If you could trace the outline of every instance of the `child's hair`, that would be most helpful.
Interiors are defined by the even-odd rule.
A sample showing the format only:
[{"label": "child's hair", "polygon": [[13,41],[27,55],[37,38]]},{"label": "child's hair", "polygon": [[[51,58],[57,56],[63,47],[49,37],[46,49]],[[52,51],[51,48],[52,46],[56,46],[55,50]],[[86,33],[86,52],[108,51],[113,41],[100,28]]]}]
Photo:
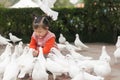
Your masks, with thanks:
[{"label": "child's hair", "polygon": [[47,29],[47,27],[50,27],[50,23],[49,20],[52,19],[48,16],[34,16],[33,27],[33,29],[37,29],[39,27],[43,27],[41,28]]}]

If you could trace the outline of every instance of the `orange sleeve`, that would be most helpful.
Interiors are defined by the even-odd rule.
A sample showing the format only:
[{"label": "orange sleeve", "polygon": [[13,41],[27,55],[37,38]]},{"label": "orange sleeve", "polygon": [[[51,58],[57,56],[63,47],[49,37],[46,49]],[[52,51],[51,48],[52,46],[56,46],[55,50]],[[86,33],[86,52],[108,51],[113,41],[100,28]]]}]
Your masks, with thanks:
[{"label": "orange sleeve", "polygon": [[32,36],[31,39],[29,47],[37,50],[37,45],[36,41]]},{"label": "orange sleeve", "polygon": [[46,42],[44,47],[43,48],[43,52],[44,54],[48,54],[49,53],[51,48],[54,46],[55,42],[55,37],[50,38],[47,42]]}]

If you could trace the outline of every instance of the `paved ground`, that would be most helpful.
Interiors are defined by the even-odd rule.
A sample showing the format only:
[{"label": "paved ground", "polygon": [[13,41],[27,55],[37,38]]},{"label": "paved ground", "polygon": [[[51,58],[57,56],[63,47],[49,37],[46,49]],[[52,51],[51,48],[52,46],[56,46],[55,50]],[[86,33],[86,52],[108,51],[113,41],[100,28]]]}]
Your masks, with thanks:
[{"label": "paved ground", "polygon": [[114,45],[110,44],[101,43],[103,44],[99,43],[89,43],[91,44],[86,44],[90,47],[88,51],[84,51],[83,54],[84,55],[88,55],[94,57],[94,59],[98,59],[98,57],[99,57],[101,53],[101,49],[104,44],[106,47],[106,49],[108,53],[112,59],[111,64],[110,62],[112,70],[112,71],[110,76],[105,79],[106,80],[120,80],[120,59],[119,61],[116,65],[114,62],[114,59],[113,54],[115,50],[116,49]]},{"label": "paved ground", "polygon": [[[103,45],[105,45],[107,50],[107,51],[111,57],[112,59],[111,63],[112,71],[111,75],[104,80],[120,80],[120,61],[119,59],[119,63],[115,64],[114,65],[114,60],[113,53],[115,50],[115,46],[111,44],[101,43],[86,43],[86,45],[90,47],[88,50],[84,51],[81,52],[81,54],[93,57],[94,59],[98,59],[98,57],[99,57],[101,53],[101,49]],[[0,48],[0,52],[3,52],[4,48]],[[68,79],[67,78],[67,80],[68,80]]]}]

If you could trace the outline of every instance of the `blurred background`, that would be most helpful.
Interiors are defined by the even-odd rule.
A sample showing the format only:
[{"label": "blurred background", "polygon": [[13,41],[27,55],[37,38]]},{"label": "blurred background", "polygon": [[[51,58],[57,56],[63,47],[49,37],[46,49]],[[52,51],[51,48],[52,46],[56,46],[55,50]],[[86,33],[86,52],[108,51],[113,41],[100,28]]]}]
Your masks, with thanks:
[{"label": "blurred background", "polygon": [[[77,32],[80,36],[81,40],[88,43],[95,42],[114,43],[116,42],[117,38],[120,34],[120,0],[56,0],[56,2],[53,9],[54,10],[59,12],[58,20],[56,21],[51,22],[51,31],[55,33],[57,37],[57,41],[58,40],[59,34],[62,33],[64,34],[68,41],[73,42],[75,37],[75,35]],[[44,14],[43,11],[41,11],[39,7],[35,8],[21,8],[23,9],[15,8],[17,9],[10,8],[8,8],[21,0],[0,0],[0,34],[4,35],[4,36],[8,37],[8,33],[11,32],[14,34],[18,35],[19,37],[24,38],[24,42],[29,42],[30,37],[33,31],[32,30],[32,20],[33,20],[31,16],[34,13],[41,15]],[[36,0],[33,0],[33,2],[36,2]]]},{"label": "blurred background", "polygon": [[[71,4],[69,0],[57,0],[55,4],[55,7],[59,8],[63,7],[68,8],[74,7],[74,5],[72,3]],[[3,7],[7,7],[11,6],[19,1],[20,0],[0,0],[0,6]],[[84,1],[82,0],[78,0],[79,1],[76,3],[80,3]],[[36,0],[31,0],[34,1]],[[78,4],[76,4],[76,5],[77,5]]]}]

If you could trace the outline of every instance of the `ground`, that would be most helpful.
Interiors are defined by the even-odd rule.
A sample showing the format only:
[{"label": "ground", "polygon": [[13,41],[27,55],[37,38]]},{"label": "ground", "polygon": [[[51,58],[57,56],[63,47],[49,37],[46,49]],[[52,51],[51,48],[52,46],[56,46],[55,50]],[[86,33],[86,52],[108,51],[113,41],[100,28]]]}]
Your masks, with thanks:
[{"label": "ground", "polygon": [[[106,49],[108,53],[112,59],[110,64],[111,64],[112,71],[110,75],[110,77],[109,75],[106,79],[105,77],[105,80],[120,80],[120,59],[117,64],[114,64],[114,58],[113,54],[116,48],[114,44],[99,43],[86,43],[87,46],[89,46],[89,49],[81,52],[81,54],[88,56],[90,56],[94,58],[94,59],[98,59],[101,53],[101,49],[104,44],[106,47]],[[4,50],[4,47],[1,47],[0,50],[1,54]],[[66,80],[71,80],[69,79],[63,79]]]},{"label": "ground", "polygon": [[90,47],[89,50],[84,52],[83,50],[83,55],[86,55],[91,56],[95,59],[99,59],[97,58],[99,57],[101,53],[101,49],[104,44],[106,47],[106,49],[111,58],[112,59],[110,64],[111,64],[112,71],[110,76],[109,76],[104,80],[120,80],[120,59],[116,65],[114,62],[114,58],[113,54],[116,49],[115,45],[113,44],[97,43],[89,43],[91,44],[86,44]]}]

